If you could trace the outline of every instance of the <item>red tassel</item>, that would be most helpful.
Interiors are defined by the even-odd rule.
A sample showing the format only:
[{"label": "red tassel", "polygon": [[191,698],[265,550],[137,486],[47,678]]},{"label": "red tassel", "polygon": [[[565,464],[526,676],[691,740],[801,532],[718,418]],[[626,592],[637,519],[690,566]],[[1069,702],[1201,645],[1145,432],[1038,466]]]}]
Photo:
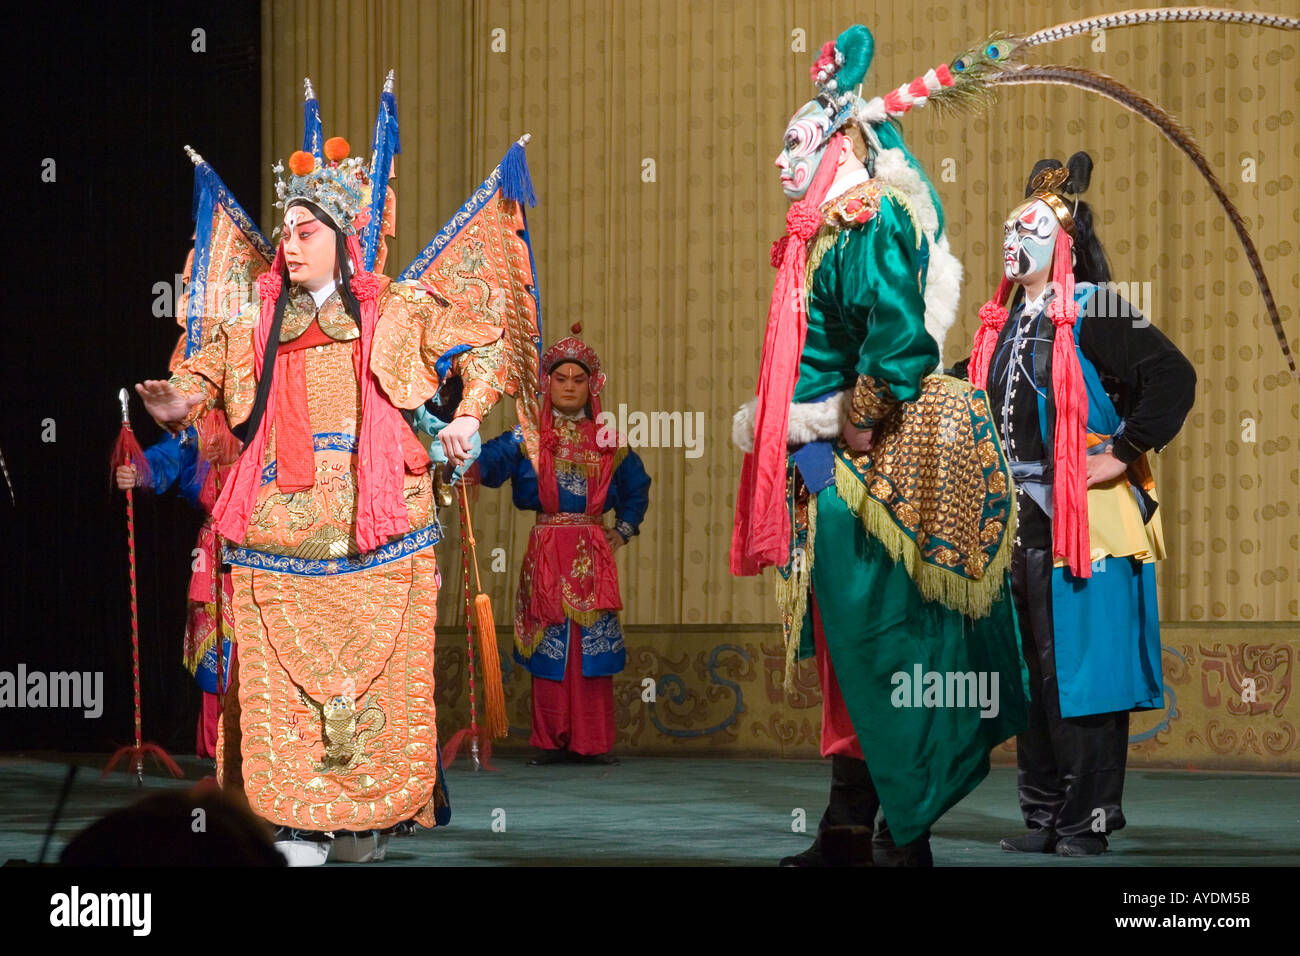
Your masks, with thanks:
[{"label": "red tassel", "polygon": [[203,459],[213,464],[225,466],[237,460],[242,449],[241,443],[230,431],[224,413],[219,409],[215,409],[199,419],[196,424],[199,437],[199,448]]},{"label": "red tassel", "polygon": [[124,423],[119,433],[111,454],[110,479],[119,467],[130,465],[135,468],[137,476],[137,484],[152,489],[152,475],[145,455],[129,424]]},{"label": "red tassel", "polygon": [[467,727],[457,731],[443,743],[441,758],[444,770],[450,768],[455,760],[461,745],[472,733]]},{"label": "red tassel", "polygon": [[1052,362],[1056,421],[1054,437],[1053,530],[1054,556],[1065,559],[1074,577],[1085,578],[1091,577],[1091,551],[1088,519],[1085,438],[1088,407],[1086,391],[1076,351],[1073,329],[1079,311],[1074,296],[1074,280],[1072,260],[1072,240],[1063,228],[1058,231],[1053,258],[1053,279],[1061,286],[1047,309],[1055,329]]},{"label": "red tassel", "polygon": [[474,728],[467,728],[456,731],[444,744],[441,753],[441,757],[444,770],[450,768],[454,762],[462,746],[468,750],[469,744],[476,738],[479,742],[479,763],[483,770],[493,772],[497,769],[490,764],[492,749],[491,738],[484,735],[480,736]]},{"label": "red tassel", "polygon": [[998,338],[1008,318],[1008,311],[1005,306],[1010,290],[1010,281],[1004,274],[998,285],[994,298],[985,303],[979,310],[980,326],[976,333],[968,370],[968,377],[971,383],[980,389],[987,389],[987,375],[992,356]]},{"label": "red tassel", "polygon": [[158,745],[151,742],[144,742],[136,746],[124,746],[115,751],[101,774],[102,780],[123,757],[128,759],[123,769],[129,773],[134,769],[138,773],[142,772],[144,755],[154,755],[175,778],[183,778],[183,771],[171,756]]}]

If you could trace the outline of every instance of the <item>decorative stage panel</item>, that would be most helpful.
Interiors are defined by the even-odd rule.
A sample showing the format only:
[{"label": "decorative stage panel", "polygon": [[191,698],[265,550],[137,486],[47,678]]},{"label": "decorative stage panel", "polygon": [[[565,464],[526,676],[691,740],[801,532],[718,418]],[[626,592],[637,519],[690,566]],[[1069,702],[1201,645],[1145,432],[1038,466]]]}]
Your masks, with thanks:
[{"label": "decorative stage panel", "polygon": [[[719,625],[673,628],[627,627],[628,667],[615,680],[616,752],[625,755],[713,755],[817,758],[821,713],[821,695],[813,663],[805,660],[797,671],[795,693],[788,697],[782,687],[783,652],[779,628]],[[1129,767],[1300,772],[1300,736],[1297,732],[1297,705],[1292,700],[1293,673],[1300,650],[1300,631],[1288,624],[1221,625],[1169,624],[1162,625],[1165,708],[1132,715]],[[464,634],[439,628],[437,658],[437,698],[440,731],[444,737],[469,723]],[[502,750],[525,748],[530,724],[530,676],[510,660],[502,660],[512,739],[496,744]],[[1009,741],[994,752],[994,763],[1014,763],[1014,741]],[[512,646],[509,627],[497,631],[502,650]]]}]

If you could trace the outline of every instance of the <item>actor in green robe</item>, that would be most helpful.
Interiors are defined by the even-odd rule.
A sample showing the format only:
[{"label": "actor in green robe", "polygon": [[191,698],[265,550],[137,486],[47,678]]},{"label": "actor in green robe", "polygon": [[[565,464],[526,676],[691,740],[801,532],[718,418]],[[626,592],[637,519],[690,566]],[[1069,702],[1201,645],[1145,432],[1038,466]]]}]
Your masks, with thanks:
[{"label": "actor in green robe", "polygon": [[[824,48],[813,73],[823,93],[794,114],[776,162],[791,206],[787,234],[773,250],[778,272],[756,399],[736,416],[735,439],[747,452],[738,501],[731,570],[742,575],[777,564],[788,645],[787,680],[797,658],[816,656],[823,692],[822,754],[832,758],[832,795],[813,848],[781,862],[792,865],[875,861],[889,865],[928,865],[930,826],[986,777],[991,749],[1024,727],[1028,688],[1007,579],[1014,509],[1010,476],[983,393],[954,378],[936,374],[943,336],[955,313],[961,267],[947,249],[938,199],[890,121],[871,122],[869,105],[852,94],[870,62],[871,36],[855,26]],[[874,853],[851,843],[867,833],[838,828],[874,826]]]}]

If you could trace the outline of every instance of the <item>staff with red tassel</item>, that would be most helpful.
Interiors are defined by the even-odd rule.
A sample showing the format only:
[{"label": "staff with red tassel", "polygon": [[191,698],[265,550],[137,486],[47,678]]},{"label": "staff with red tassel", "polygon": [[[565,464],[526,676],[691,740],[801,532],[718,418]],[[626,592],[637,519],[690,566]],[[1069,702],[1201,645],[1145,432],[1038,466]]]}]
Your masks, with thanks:
[{"label": "staff with red tassel", "polygon": [[[467,650],[467,672],[470,702],[470,727],[456,732],[448,740],[442,752],[443,765],[448,768],[454,760],[461,744],[468,738],[470,745],[470,756],[475,769],[495,770],[489,763],[492,740],[507,736],[509,727],[506,712],[501,668],[490,599],[482,589],[465,485],[461,481],[458,485],[462,534],[463,576],[466,600]],[[479,649],[485,687],[485,734],[481,735],[477,715],[473,638],[476,626],[479,634]],[[471,554],[478,593],[471,603],[469,573]]]},{"label": "staff with red tassel", "polygon": [[[138,610],[136,582],[136,557],[134,523],[133,489],[126,488],[126,500],[132,642],[133,703],[134,709],[134,746],[123,746],[113,753],[101,776],[106,776],[123,757],[128,758],[124,769],[129,773],[133,762],[138,785],[143,787],[143,761],[145,753],[152,753],[176,777],[184,777],[181,769],[164,749],[155,743],[142,741],[141,683],[140,678]],[[132,430],[129,420],[128,391],[124,388],[119,391],[122,420],[121,429],[113,450],[110,473],[115,473],[120,466],[131,465],[135,470],[140,484],[150,484],[152,479],[147,459]]]}]

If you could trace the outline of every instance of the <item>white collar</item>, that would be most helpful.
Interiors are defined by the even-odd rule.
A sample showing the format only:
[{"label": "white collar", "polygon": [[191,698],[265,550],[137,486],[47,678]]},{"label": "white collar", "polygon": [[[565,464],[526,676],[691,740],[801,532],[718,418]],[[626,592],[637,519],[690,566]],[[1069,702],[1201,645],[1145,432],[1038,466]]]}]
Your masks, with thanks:
[{"label": "white collar", "polygon": [[836,179],[831,186],[823,200],[823,205],[843,194],[853,187],[870,180],[870,175],[864,167]]},{"label": "white collar", "polygon": [[316,291],[308,290],[313,299],[316,308],[319,309],[326,300],[333,294],[337,287],[337,280],[331,279],[328,284]]},{"label": "white collar", "polygon": [[584,407],[575,412],[571,413],[567,413],[562,411],[557,408],[552,407],[553,418],[574,421],[580,421],[586,419],[587,415]]},{"label": "white collar", "polygon": [[1049,288],[1046,285],[1038,297],[1031,301],[1025,301],[1022,312],[1025,317],[1037,314],[1042,308]]}]

